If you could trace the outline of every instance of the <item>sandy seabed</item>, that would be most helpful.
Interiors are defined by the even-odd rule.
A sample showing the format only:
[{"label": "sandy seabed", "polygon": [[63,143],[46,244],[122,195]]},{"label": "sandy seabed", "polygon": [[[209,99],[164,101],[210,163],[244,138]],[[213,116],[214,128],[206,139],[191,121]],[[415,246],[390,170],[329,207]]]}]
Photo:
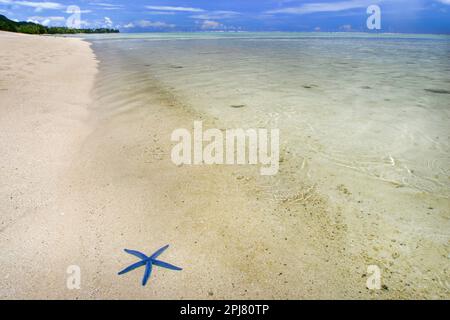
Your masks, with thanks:
[{"label": "sandy seabed", "polygon": [[[145,105],[120,112],[110,112],[107,105],[98,105],[98,91],[107,94],[108,90],[98,90],[104,83],[98,83],[97,59],[87,42],[77,39],[32,36],[0,33],[0,251],[0,298],[25,299],[230,299],[280,299],[329,298],[334,299],[449,298],[447,277],[432,277],[448,267],[446,248],[425,242],[419,254],[411,258],[407,253],[411,246],[407,234],[396,234],[395,227],[384,224],[375,217],[350,219],[306,182],[297,196],[277,202],[260,187],[253,169],[222,166],[176,167],[170,160],[170,134],[174,128],[190,128],[194,120],[202,119],[202,115],[175,106],[169,93],[165,93],[156,85],[147,87]],[[137,260],[123,252],[124,248],[140,250],[149,254],[166,244],[172,245],[160,259],[182,267],[184,271],[178,272],[156,268],[146,288],[139,285],[144,272],[140,269],[119,278],[117,272]],[[384,289],[372,291],[366,288],[367,266],[381,263],[353,248],[368,238],[379,239],[377,246],[386,258],[382,265]],[[77,265],[81,271],[81,289],[72,291],[67,288],[67,267]],[[343,186],[339,192],[350,198],[348,190]],[[410,261],[424,264],[413,268]]]}]

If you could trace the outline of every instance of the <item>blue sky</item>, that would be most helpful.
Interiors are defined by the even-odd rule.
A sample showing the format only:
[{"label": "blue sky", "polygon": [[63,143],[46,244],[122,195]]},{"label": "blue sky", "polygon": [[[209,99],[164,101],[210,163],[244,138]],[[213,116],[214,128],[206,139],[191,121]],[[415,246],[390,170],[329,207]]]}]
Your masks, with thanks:
[{"label": "blue sky", "polygon": [[174,31],[368,31],[366,21],[369,16],[366,11],[369,5],[377,4],[381,10],[381,32],[426,33],[443,33],[450,34],[450,0],[136,0],[132,1],[118,0],[70,0],[38,1],[0,0],[0,13],[14,20],[38,22],[47,25],[65,25],[74,9],[67,10],[69,6],[74,5],[80,8],[81,21],[82,27],[111,27],[118,28],[123,32]]}]

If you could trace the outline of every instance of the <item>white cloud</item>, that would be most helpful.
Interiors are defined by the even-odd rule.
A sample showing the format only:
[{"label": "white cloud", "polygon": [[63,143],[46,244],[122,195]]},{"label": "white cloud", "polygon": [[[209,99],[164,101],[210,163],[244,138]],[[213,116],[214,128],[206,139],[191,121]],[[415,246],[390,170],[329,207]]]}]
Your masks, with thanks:
[{"label": "white cloud", "polygon": [[136,21],[136,25],[142,28],[173,28],[176,26],[173,24],[168,24],[164,22],[157,21],[141,20],[137,22]]},{"label": "white cloud", "polygon": [[158,11],[150,11],[146,13],[149,13],[147,14],[154,15],[175,15],[175,12]]},{"label": "white cloud", "polygon": [[103,10],[119,10],[123,8],[123,5],[114,4],[102,2],[93,2],[88,4],[90,4],[90,5],[102,7]]},{"label": "white cloud", "polygon": [[104,17],[104,26],[108,28],[110,28],[114,25],[113,24],[112,20],[108,17]]},{"label": "white cloud", "polygon": [[130,23],[127,24],[123,26],[123,27],[127,29],[132,28],[136,27],[135,26],[134,24],[130,22]]},{"label": "white cloud", "polygon": [[216,20],[233,18],[241,14],[239,12],[231,11],[213,11],[206,13],[192,16],[190,17],[194,19],[207,20]]},{"label": "white cloud", "polygon": [[65,18],[60,16],[50,16],[46,17],[40,16],[30,16],[32,17],[28,17],[27,21],[39,24],[46,26],[48,26],[52,24],[52,22],[64,22],[65,20]]},{"label": "white cloud", "polygon": [[37,10],[51,9],[55,10],[59,10],[65,8],[65,6],[59,3],[53,2],[42,2],[22,1],[9,1],[10,4],[35,8]]},{"label": "white cloud", "polygon": [[223,29],[224,27],[225,26],[220,23],[215,21],[210,20],[206,20],[202,22],[201,29],[206,30],[212,30]]},{"label": "white cloud", "polygon": [[[385,0],[350,0],[346,1],[335,2],[311,3],[307,3],[297,7],[293,7],[271,10],[266,13],[273,14],[281,13],[288,14],[306,14],[322,12],[335,12],[348,10],[362,8],[367,8],[369,5],[381,2]],[[448,0],[442,0],[445,1],[450,1]]]},{"label": "white cloud", "polygon": [[38,13],[43,11],[44,10],[62,10],[67,7],[66,6],[62,4],[55,2],[50,2],[46,1],[44,2],[24,1],[2,0],[0,0],[0,4],[19,6],[34,8],[35,9],[34,11]]},{"label": "white cloud", "polygon": [[443,4],[450,5],[450,0],[439,0],[437,1]]},{"label": "white cloud", "polygon": [[205,10],[199,8],[183,7],[165,6],[146,6],[146,8],[150,10],[161,11],[167,11],[186,12],[204,12]]},{"label": "white cloud", "polygon": [[8,16],[12,15],[12,12],[8,11],[9,10],[0,9],[0,14],[8,15]]}]

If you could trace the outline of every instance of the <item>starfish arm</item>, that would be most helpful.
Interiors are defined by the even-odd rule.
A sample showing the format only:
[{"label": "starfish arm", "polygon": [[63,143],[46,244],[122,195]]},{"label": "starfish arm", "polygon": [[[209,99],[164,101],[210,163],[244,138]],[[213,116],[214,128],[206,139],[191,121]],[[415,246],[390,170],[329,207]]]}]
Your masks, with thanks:
[{"label": "starfish arm", "polygon": [[161,248],[151,255],[150,259],[155,259],[160,256],[163,252],[169,248],[169,245],[167,245]]},{"label": "starfish arm", "polygon": [[183,269],[178,267],[165,262],[157,260],[152,260],[153,264],[160,267],[166,268],[171,270],[180,271]]},{"label": "starfish arm", "polygon": [[146,263],[146,267],[144,275],[142,282],[142,284],[144,287],[147,283],[152,271],[152,261],[147,261]]},{"label": "starfish arm", "polygon": [[133,255],[143,260],[145,260],[149,258],[144,254],[138,251],[134,250],[124,249],[125,252],[129,254]]},{"label": "starfish arm", "polygon": [[131,265],[118,273],[120,275],[122,275],[129,272],[146,264],[146,261],[140,261],[136,263],[132,265]]}]

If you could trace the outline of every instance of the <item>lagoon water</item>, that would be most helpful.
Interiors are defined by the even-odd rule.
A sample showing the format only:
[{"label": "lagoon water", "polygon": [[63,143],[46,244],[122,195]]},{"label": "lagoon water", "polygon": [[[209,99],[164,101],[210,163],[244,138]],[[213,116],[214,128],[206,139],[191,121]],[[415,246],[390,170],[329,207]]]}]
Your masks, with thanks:
[{"label": "lagoon water", "polygon": [[282,143],[291,156],[300,159],[314,158],[361,173],[369,178],[381,180],[448,198],[450,193],[450,36],[432,36],[305,33],[208,33],[182,34],[134,34],[97,36],[89,38],[101,57],[105,58],[128,82],[123,84],[131,101],[136,102],[136,96],[131,94],[130,89],[144,94],[141,80],[146,76],[157,82],[185,105],[217,119],[226,127],[250,128],[271,126],[281,129]]},{"label": "lagoon water", "polygon": [[[436,297],[448,295],[448,253],[450,235],[450,37],[421,35],[378,35],[339,33],[237,33],[153,34],[88,35],[99,60],[100,71],[96,91],[96,106],[107,116],[119,116],[156,102],[169,108],[177,106],[191,113],[192,121],[203,120],[218,128],[280,128],[281,148],[280,174],[272,178],[254,177],[269,201],[315,207],[318,199],[326,199],[326,213],[333,222],[338,220],[345,232],[343,251],[361,256],[367,264],[382,265],[400,288],[404,282],[417,282],[418,289],[436,293]],[[156,87],[160,97],[149,99]],[[354,268],[364,270],[365,266],[355,262]],[[254,168],[253,173],[258,176],[259,168]]]}]

